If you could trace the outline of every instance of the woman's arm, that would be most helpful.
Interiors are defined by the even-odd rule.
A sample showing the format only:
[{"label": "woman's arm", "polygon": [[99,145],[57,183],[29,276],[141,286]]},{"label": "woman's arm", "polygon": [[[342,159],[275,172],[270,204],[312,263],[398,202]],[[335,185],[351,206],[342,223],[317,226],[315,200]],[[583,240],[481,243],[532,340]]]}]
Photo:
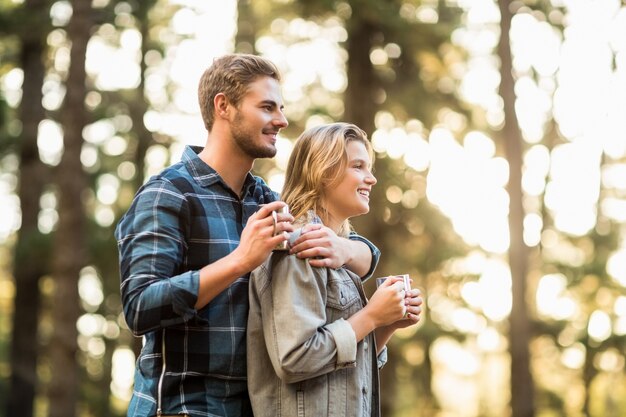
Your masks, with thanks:
[{"label": "woman's arm", "polygon": [[265,287],[259,297],[262,319],[263,333],[268,353],[276,374],[288,384],[312,378],[338,369],[355,366],[357,346],[357,341],[353,330],[346,320],[340,319],[327,324],[326,308],[327,292],[326,287],[329,271],[324,268],[312,268],[307,261],[291,256],[274,253],[271,270],[266,272],[271,274],[270,284]]}]

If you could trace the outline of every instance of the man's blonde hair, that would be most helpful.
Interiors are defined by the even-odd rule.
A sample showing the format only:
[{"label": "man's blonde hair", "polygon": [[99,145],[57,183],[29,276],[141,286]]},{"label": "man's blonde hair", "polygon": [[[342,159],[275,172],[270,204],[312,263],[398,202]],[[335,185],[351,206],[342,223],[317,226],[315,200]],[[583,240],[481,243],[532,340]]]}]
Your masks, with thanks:
[{"label": "man's blonde hair", "polygon": [[[297,223],[306,221],[306,217],[309,210],[319,213],[324,213],[324,208],[321,204],[324,196],[324,188],[339,182],[348,163],[347,144],[352,141],[363,142],[372,160],[373,153],[365,132],[354,124],[340,122],[317,126],[304,131],[299,137],[291,154],[286,171],[286,179],[281,196],[288,206]],[[345,237],[351,230],[350,223],[346,220],[338,233]]]},{"label": "man's blonde hair", "polygon": [[271,61],[255,55],[247,54],[228,54],[215,59],[212,64],[203,74],[199,82],[198,93],[199,106],[206,129],[210,131],[215,120],[213,101],[217,94],[223,93],[234,106],[238,105],[251,83],[255,82],[259,77],[268,76],[280,82],[280,74],[277,68]]}]

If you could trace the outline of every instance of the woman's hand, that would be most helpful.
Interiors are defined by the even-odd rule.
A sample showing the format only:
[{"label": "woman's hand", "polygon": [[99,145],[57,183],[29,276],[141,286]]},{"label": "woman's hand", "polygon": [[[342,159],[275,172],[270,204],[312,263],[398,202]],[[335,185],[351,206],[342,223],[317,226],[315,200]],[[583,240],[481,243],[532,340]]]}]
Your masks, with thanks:
[{"label": "woman's hand", "polygon": [[412,289],[407,292],[405,298],[406,313],[405,317],[391,324],[395,329],[405,328],[416,324],[420,321],[421,317],[423,300],[421,292],[419,289]]},{"label": "woman's hand", "polygon": [[390,277],[381,284],[374,293],[367,304],[364,309],[368,311],[374,321],[376,327],[386,326],[401,320],[404,316],[407,310],[408,301],[405,297],[404,282],[402,277]]}]

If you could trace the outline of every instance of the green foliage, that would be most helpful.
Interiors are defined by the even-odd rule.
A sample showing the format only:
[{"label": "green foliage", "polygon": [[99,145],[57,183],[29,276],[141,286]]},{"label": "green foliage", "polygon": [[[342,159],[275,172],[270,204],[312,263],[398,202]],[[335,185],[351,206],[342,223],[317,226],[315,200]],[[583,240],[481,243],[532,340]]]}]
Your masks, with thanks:
[{"label": "green foliage", "polygon": [[[36,40],[41,33],[46,33],[51,29],[51,24],[49,16],[37,13],[32,13],[32,10],[26,2],[20,5],[10,4],[8,5],[4,2],[0,4],[0,36],[13,35],[17,36],[22,39],[27,39]],[[33,30],[33,28],[40,28],[41,30]],[[43,39],[38,40],[43,42]],[[51,4],[49,1],[47,4]]]}]

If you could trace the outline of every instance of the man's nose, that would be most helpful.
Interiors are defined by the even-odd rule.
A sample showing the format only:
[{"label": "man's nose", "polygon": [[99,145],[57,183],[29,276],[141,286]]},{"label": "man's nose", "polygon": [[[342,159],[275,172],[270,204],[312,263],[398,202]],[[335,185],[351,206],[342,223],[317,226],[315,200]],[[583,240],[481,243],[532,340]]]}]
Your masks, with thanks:
[{"label": "man's nose", "polygon": [[282,129],[282,128],[286,128],[289,124],[287,119],[283,112],[284,111],[278,111],[278,113],[276,117],[275,117],[273,121],[274,125]]}]

